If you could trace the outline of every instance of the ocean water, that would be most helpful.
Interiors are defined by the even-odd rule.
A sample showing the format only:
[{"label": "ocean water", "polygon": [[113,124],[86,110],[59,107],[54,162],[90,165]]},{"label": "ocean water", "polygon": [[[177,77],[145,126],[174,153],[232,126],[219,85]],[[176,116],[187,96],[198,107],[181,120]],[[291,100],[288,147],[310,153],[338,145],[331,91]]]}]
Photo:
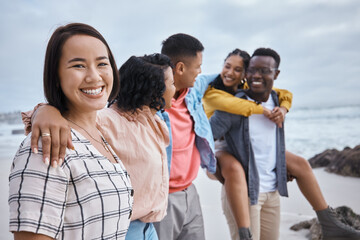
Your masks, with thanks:
[{"label": "ocean water", "polygon": [[341,150],[346,147],[350,147],[352,148],[360,144],[360,105],[355,105],[353,106],[317,108],[303,108],[291,110],[286,116],[285,125],[286,146],[287,150],[300,155],[308,159],[312,157],[316,154],[320,153],[327,149],[333,149]]},{"label": "ocean water", "polygon": [[[308,159],[316,154],[320,153],[324,150],[334,148],[341,151],[344,147],[353,147],[360,144],[360,105],[353,105],[355,106],[335,107],[313,108],[305,108],[291,109],[286,117],[285,124],[286,148],[292,152],[300,155]],[[0,123],[0,162],[14,155],[19,145],[25,136],[21,134],[12,135],[11,131],[15,129],[23,129],[23,124],[8,124]]]}]

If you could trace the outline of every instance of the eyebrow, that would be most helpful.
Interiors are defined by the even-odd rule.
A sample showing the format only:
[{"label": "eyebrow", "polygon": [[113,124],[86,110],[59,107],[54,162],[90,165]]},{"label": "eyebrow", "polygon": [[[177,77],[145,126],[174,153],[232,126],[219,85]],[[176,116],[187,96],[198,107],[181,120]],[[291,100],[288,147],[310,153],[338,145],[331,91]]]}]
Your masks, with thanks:
[{"label": "eyebrow", "polygon": [[[76,62],[78,61],[83,62],[87,61],[83,58],[74,58],[70,60],[69,59],[68,63]],[[107,59],[109,58],[105,56],[101,56],[96,58],[97,61],[105,59]]]}]

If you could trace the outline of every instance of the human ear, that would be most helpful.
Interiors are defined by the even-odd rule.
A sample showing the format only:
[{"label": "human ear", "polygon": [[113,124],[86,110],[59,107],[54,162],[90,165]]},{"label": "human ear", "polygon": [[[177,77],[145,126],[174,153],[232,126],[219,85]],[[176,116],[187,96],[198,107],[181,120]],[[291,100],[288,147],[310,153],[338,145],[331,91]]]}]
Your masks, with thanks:
[{"label": "human ear", "polygon": [[280,73],[280,70],[276,70],[274,78],[275,81]]},{"label": "human ear", "polygon": [[185,64],[183,62],[180,62],[176,63],[174,70],[174,76],[175,74],[179,75],[183,75],[184,71]]}]

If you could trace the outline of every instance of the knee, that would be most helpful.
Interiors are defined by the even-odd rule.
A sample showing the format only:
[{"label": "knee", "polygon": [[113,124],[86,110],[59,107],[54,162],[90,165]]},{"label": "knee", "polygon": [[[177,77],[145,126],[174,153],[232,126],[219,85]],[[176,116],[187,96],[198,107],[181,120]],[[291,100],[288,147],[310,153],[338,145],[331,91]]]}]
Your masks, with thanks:
[{"label": "knee", "polygon": [[308,173],[312,172],[312,169],[309,163],[305,158],[295,155],[290,155],[292,156],[287,159],[288,170],[289,169],[291,174],[297,177],[298,177],[301,175],[305,175]]},{"label": "knee", "polygon": [[311,165],[310,164],[305,158],[298,156],[297,156],[298,158],[297,163],[302,170],[308,172],[308,171],[312,171]]},{"label": "knee", "polygon": [[246,175],[245,174],[242,166],[237,160],[235,161],[229,162],[224,166],[221,167],[221,170],[222,174],[225,178],[231,176],[237,176],[241,177]]}]

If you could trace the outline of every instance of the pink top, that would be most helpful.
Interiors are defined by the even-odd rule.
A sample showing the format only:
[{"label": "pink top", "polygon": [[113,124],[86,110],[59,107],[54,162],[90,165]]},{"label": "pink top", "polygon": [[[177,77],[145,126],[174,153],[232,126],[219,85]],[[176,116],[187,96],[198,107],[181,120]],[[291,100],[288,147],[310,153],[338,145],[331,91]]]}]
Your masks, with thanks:
[{"label": "pink top", "polygon": [[169,143],[169,135],[167,125],[157,115],[152,113],[149,107],[143,107],[143,110],[137,109],[135,113],[126,112],[122,112],[113,105],[112,107],[98,111],[98,127],[108,142],[112,147],[125,166],[129,174],[134,190],[134,199],[132,220],[140,219],[143,222],[156,222],[162,220],[166,213],[168,199],[169,177],[167,163],[166,147]]},{"label": "pink top", "polygon": [[172,107],[166,110],[169,115],[171,126],[173,140],[172,157],[170,175],[169,192],[171,193],[183,190],[190,186],[192,182],[197,176],[200,165],[200,155],[195,143],[194,123],[185,103],[185,97],[189,90],[185,89],[177,99],[172,99]]}]

